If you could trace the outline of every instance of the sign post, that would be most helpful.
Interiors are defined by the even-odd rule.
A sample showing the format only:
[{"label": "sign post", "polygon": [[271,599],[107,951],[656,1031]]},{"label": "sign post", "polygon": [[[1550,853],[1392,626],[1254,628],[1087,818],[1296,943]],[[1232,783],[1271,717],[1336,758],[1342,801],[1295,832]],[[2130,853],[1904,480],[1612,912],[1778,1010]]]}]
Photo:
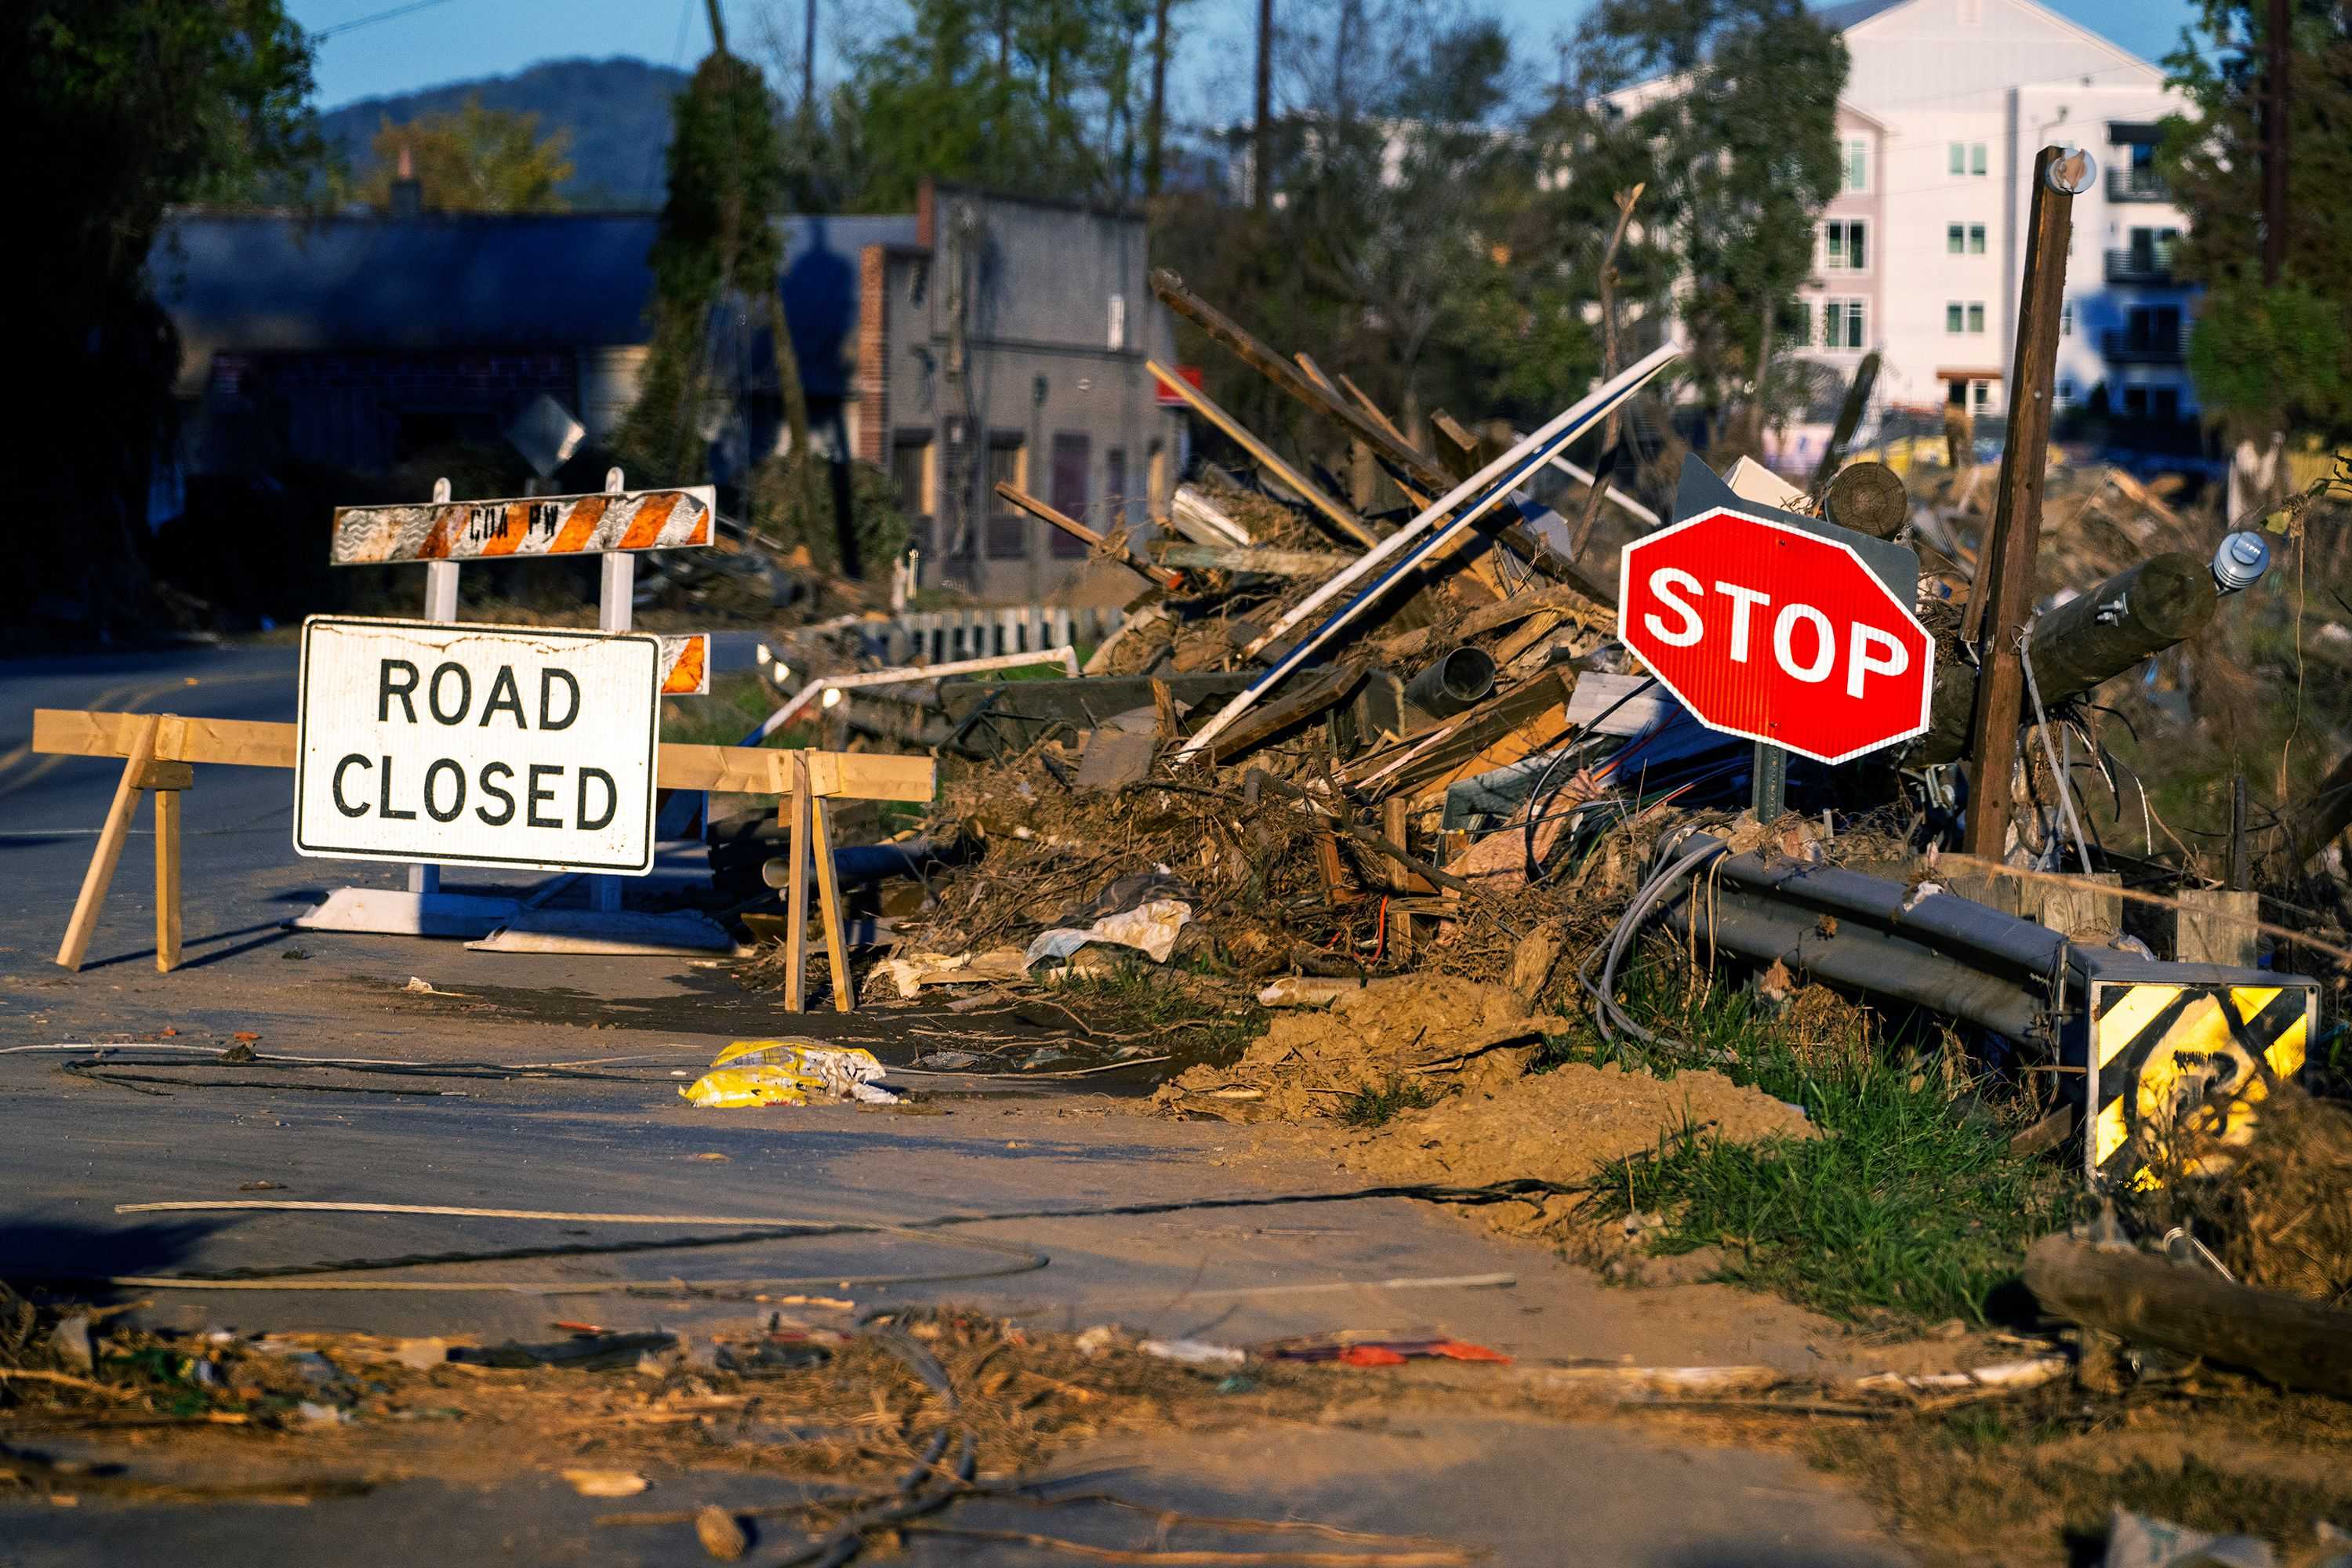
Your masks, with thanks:
[{"label": "sign post", "polygon": [[[599,630],[626,632],[632,625],[635,552],[706,547],[715,542],[716,491],[706,486],[629,492],[614,468],[603,493],[456,502],[446,479],[437,481],[430,504],[339,508],[334,515],[331,564],[353,565],[416,562],[426,565],[425,622],[446,626],[457,623],[458,572],[462,561],[597,554],[601,559]],[[352,887],[340,889],[292,923],[309,929],[480,938],[510,924],[565,884],[550,885],[530,899],[442,891],[439,865],[458,862],[436,853],[411,863],[406,893]],[[709,651],[708,637],[662,639],[656,653],[658,690],[675,696],[707,690]],[[610,875],[596,874],[591,883],[593,910],[618,920],[622,888]],[[697,947],[717,945],[706,921],[687,935]]]},{"label": "sign post", "polygon": [[[1760,821],[1775,818],[1785,800],[1786,752],[1836,765],[1925,731],[1933,686],[1934,642],[1912,610],[1917,562],[1908,552],[1822,522],[1745,501],[1726,497],[1626,547],[1621,556],[1620,634],[1626,646],[1704,726],[1757,741],[1754,802]],[[1910,561],[1910,577],[1904,580],[1898,558]]]}]

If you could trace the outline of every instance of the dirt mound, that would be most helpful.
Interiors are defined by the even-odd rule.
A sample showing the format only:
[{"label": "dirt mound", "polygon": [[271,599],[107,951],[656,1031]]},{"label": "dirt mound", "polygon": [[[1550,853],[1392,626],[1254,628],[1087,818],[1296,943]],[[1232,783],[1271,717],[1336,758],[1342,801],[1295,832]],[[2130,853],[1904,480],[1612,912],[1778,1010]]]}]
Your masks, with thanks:
[{"label": "dirt mound", "polygon": [[[1477,1186],[1529,1175],[1564,1184],[1586,1182],[1614,1161],[1656,1149],[1661,1140],[1688,1129],[1733,1142],[1818,1135],[1801,1110],[1712,1071],[1685,1071],[1668,1080],[1619,1068],[1574,1064],[1460,1094],[1349,1139],[1338,1151],[1344,1165],[1384,1180]],[[1514,1235],[1559,1237],[1578,1200],[1557,1195],[1541,1205],[1497,1204],[1478,1211],[1496,1228]]]},{"label": "dirt mound", "polygon": [[1154,1107],[1171,1113],[1213,1115],[1234,1121],[1302,1121],[1337,1115],[1351,1099],[1365,1091],[1405,1084],[1431,1095],[1456,1088],[1474,1094],[1518,1078],[1542,1035],[1568,1027],[1558,1016],[1528,1015],[1507,987],[1445,975],[1427,974],[1381,981],[1343,994],[1327,1009],[1281,1012],[1237,1063],[1223,1068],[1203,1065],[1188,1070],[1156,1092]]}]

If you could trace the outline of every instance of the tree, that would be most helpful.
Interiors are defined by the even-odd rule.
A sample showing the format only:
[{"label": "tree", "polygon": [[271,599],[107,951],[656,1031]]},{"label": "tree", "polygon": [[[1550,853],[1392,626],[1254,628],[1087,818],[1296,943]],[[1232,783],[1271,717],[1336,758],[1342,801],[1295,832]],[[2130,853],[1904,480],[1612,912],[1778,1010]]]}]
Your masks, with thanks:
[{"label": "tree", "polygon": [[22,123],[40,127],[39,154],[14,160],[18,210],[39,216],[40,243],[19,247],[20,290],[39,308],[19,312],[26,363],[40,367],[41,393],[20,406],[12,432],[31,514],[75,520],[73,529],[25,530],[14,542],[1,607],[21,627],[28,610],[97,625],[139,622],[146,583],[143,552],[150,475],[169,434],[180,347],[152,291],[149,267],[172,264],[155,251],[166,208],[172,203],[280,201],[301,193],[317,166],[320,150],[310,110],[310,49],[278,0],[21,0],[0,26],[0,80]]},{"label": "tree", "polygon": [[1817,216],[1837,187],[1840,171],[1835,117],[1849,63],[1843,41],[1808,15],[1800,0],[1602,0],[1594,26],[1614,75],[1668,78],[1668,88],[1632,114],[1633,135],[1657,148],[1655,177],[1643,199],[1649,223],[1672,223],[1686,287],[1680,305],[1690,347],[1682,371],[1712,422],[1742,412],[1732,438],[1752,446],[1795,383],[1772,374],[1773,349],[1799,286],[1811,272]]},{"label": "tree", "polygon": [[352,192],[353,198],[380,210],[389,205],[391,187],[405,153],[426,207],[446,211],[509,213],[563,211],[568,205],[558,191],[575,171],[566,153],[571,134],[562,129],[541,138],[536,114],[486,109],[477,95],[456,112],[424,115],[401,124],[385,118],[372,141],[373,163]]},{"label": "tree", "polygon": [[2268,5],[2255,0],[2200,0],[2199,20],[2165,64],[2196,112],[2168,120],[2158,163],[2191,224],[2174,254],[2177,274],[2206,288],[2189,347],[2190,364],[2207,413],[2239,435],[2263,437],[2298,420],[2340,434],[2352,430],[2352,210],[2341,197],[2352,182],[2352,12],[2328,0],[2292,0],[2284,264],[2276,285],[2263,280],[2262,167]]}]

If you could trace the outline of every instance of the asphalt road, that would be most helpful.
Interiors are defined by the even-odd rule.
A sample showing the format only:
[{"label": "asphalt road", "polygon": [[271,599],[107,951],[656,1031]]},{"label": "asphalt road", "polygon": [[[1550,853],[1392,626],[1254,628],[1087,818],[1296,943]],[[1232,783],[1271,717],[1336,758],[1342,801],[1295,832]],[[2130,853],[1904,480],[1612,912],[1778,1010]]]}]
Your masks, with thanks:
[{"label": "asphalt road", "polygon": [[[792,1031],[858,1041],[901,1065],[957,1017],[890,1009],[793,1019],[725,974],[677,961],[472,953],[457,942],[286,931],[280,922],[334,885],[398,886],[399,868],[301,859],[291,852],[285,773],[205,767],[184,804],[187,964],[168,977],[154,972],[149,838],[131,842],[83,971],[50,962],[119,766],[28,752],[33,707],[89,707],[289,721],[294,651],[256,647],[0,664],[0,1275],[143,1275],[546,1240],[548,1227],[400,1215],[120,1215],[116,1204],[231,1198],[267,1181],[271,1198],[902,1222],[939,1214],[1028,1214],[929,1238],[838,1237],[719,1250],[406,1271],[411,1278],[551,1279],[590,1294],[139,1290],[141,1320],[164,1325],[543,1337],[551,1315],[687,1329],[741,1319],[741,1307],[627,1294],[629,1281],[784,1277],[847,1287],[861,1309],[907,1300],[962,1300],[1057,1328],[1098,1322],[1234,1342],[1339,1328],[1444,1331],[1537,1363],[1591,1358],[1678,1363],[1765,1361],[1803,1371],[1860,1354],[1832,1326],[1777,1303],[1710,1286],[1633,1293],[1438,1210],[1393,1199],[1086,1217],[1068,1211],[1144,1203],[1334,1191],[1352,1184],[1309,1153],[1267,1154],[1241,1129],[1149,1120],[1097,1094],[945,1095],[923,1116],[836,1108],[715,1113],[686,1106],[675,1090],[729,1040]],[[1206,1513],[1306,1516],[1493,1547],[1500,1563],[1833,1564],[1903,1561],[1861,1506],[1788,1457],[1682,1445],[1634,1428],[1437,1413],[1387,1431],[1349,1426],[1183,1438],[1098,1458],[1143,1467],[1128,1491]],[[49,1506],[0,1496],[0,1565],[304,1560],[695,1563],[692,1541],[591,1531],[594,1504],[535,1474],[460,1488],[416,1481],[305,1509]],[[415,1062],[570,1062],[609,1077],[591,1080],[400,1080],[288,1068],[159,1069],[161,1094],[64,1075],[58,1042],[162,1040],[225,1045],[242,1031],[261,1052]],[[1035,1562],[932,1542],[909,1548],[913,1562]],[[1498,1274],[1511,1286],[1382,1288],[1381,1281]],[[714,1496],[710,1479],[656,1478],[667,1496]]]}]

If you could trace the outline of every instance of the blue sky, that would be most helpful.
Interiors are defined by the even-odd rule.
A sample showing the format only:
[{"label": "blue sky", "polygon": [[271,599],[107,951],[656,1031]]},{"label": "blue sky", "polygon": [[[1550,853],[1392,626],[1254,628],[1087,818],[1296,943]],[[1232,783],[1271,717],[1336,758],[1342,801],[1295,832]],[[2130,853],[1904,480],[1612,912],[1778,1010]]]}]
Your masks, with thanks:
[{"label": "blue sky", "polygon": [[[317,73],[320,106],[513,70],[552,57],[628,55],[657,62],[692,64],[709,46],[703,0],[406,0],[413,8],[325,38],[320,43]],[[1246,69],[1199,73],[1197,61],[1236,58],[1234,50],[1244,45],[1256,9],[1250,0],[1198,0],[1192,9],[1196,71],[1178,87],[1176,110],[1186,118],[1223,117],[1245,111]],[[2052,0],[2056,10],[2147,58],[2158,58],[2171,47],[2191,13],[2190,0]],[[1574,0],[1491,0],[1517,32],[1523,58],[1537,68],[1552,58],[1555,37],[1585,8]],[[778,23],[798,27],[801,0],[722,0],[731,40],[740,52],[756,55],[762,30]],[[289,0],[290,14],[313,33],[403,7],[403,0]],[[839,15],[867,29],[885,28],[895,8],[887,0],[821,0],[823,28]]]}]

